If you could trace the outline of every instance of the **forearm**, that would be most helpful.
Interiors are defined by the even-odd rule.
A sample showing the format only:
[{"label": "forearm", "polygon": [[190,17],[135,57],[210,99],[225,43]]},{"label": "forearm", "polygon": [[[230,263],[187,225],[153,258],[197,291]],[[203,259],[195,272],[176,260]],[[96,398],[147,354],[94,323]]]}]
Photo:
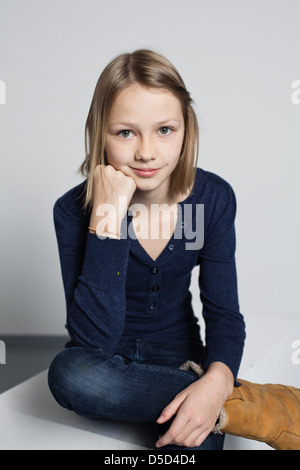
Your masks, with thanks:
[{"label": "forearm", "polygon": [[[127,207],[127,198],[123,197],[120,197],[120,202],[119,206],[114,205],[109,203],[102,203],[95,207],[94,206],[91,215],[89,225],[89,232],[101,236],[107,236],[111,238],[119,239],[121,238],[122,222],[123,217]],[[125,207],[121,207],[121,202],[122,204]]]},{"label": "forearm", "polygon": [[128,260],[128,240],[101,240],[95,235],[89,234],[88,236],[82,272],[78,279],[78,283],[74,291],[71,302],[68,307],[67,324],[70,335],[76,343],[84,346],[99,347],[108,352],[113,352],[123,332],[126,312],[125,291],[126,276]]}]

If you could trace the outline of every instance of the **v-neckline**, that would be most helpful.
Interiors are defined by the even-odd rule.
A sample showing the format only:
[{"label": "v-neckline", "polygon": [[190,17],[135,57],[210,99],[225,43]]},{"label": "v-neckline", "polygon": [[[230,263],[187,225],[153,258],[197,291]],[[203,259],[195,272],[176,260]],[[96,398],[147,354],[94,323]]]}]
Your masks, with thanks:
[{"label": "v-neckline", "polygon": [[[143,260],[148,262],[150,266],[157,265],[161,264],[163,259],[166,255],[167,252],[172,252],[184,238],[183,233],[183,229],[186,225],[186,221],[184,219],[184,215],[183,206],[192,202],[195,196],[195,191],[199,183],[199,169],[197,166],[196,172],[191,191],[186,198],[182,201],[177,202],[177,208],[181,205],[182,216],[180,222],[177,209],[177,219],[175,227],[171,237],[168,241],[165,246],[156,259],[153,259],[145,249],[140,243],[135,233],[133,226],[132,227],[135,237],[131,239],[132,246],[134,247],[133,253],[140,256]],[[132,214],[130,214],[130,207],[127,213],[127,235],[128,233],[128,227],[132,220]],[[175,233],[177,234],[178,231],[180,231],[180,237],[175,237]]]},{"label": "v-neckline", "polygon": [[178,204],[180,203],[177,203],[177,218],[175,226],[172,234],[165,245],[162,250],[156,258],[154,260],[152,257],[148,252],[143,246],[136,235],[133,225],[132,224],[132,229],[136,238],[133,239],[140,252],[141,253],[148,258],[152,265],[156,263],[158,263],[158,261],[162,256],[167,249],[170,248],[170,245],[175,246],[175,240],[174,235],[175,237],[175,232],[179,229],[179,225],[181,225],[181,222],[179,221],[178,212]]},{"label": "v-neckline", "polygon": [[[183,228],[185,223],[184,218],[184,211],[182,211],[182,215],[181,220],[178,216],[178,206],[185,206],[183,205],[189,203],[194,194],[194,190],[196,181],[195,179],[193,187],[188,196],[184,200],[177,203],[177,219],[175,227],[173,231],[172,235],[166,244],[163,249],[159,254],[156,259],[153,259],[143,246],[142,246],[135,233],[133,225],[132,224],[132,229],[134,233],[135,237],[130,240],[133,242],[135,247],[134,252],[135,254],[139,254],[142,258],[147,260],[151,266],[160,264],[165,256],[167,252],[172,252],[183,239]],[[130,211],[128,211],[128,226],[132,221],[132,215],[129,214]],[[181,235],[179,238],[175,238],[175,234],[179,233],[180,230]]]}]

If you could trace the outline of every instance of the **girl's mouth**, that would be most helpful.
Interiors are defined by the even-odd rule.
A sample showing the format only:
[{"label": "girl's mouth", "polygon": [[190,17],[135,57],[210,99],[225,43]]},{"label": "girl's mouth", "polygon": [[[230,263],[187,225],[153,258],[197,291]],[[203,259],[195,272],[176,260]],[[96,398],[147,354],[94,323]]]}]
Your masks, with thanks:
[{"label": "girl's mouth", "polygon": [[150,177],[156,174],[159,170],[159,168],[156,169],[152,168],[131,168],[138,176],[145,177]]}]

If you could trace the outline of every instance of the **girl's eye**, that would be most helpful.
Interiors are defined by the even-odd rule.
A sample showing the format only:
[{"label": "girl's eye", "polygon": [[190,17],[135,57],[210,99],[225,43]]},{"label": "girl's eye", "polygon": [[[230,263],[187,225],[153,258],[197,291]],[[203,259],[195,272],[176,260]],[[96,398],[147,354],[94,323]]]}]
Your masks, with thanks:
[{"label": "girl's eye", "polygon": [[168,135],[171,131],[172,130],[168,127],[161,127],[159,130],[159,131],[161,134],[162,135]]},{"label": "girl's eye", "polygon": [[121,131],[117,134],[124,138],[126,138],[130,136],[131,132],[130,130],[123,130]]},{"label": "girl's eye", "polygon": [[[122,137],[123,138],[127,138],[132,136],[132,131],[126,129],[119,132],[118,131],[118,135]],[[162,135],[168,135],[171,133],[172,129],[166,126],[162,127],[161,127],[158,132]]]}]

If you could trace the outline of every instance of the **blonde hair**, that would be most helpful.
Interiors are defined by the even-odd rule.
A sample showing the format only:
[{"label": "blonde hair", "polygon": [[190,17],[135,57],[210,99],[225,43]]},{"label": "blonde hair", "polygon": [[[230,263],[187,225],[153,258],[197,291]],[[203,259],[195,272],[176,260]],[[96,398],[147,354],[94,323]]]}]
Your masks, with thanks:
[{"label": "blonde hair", "polygon": [[165,89],[173,93],[181,103],[185,126],[185,134],[181,153],[178,163],[171,176],[170,183],[170,192],[186,192],[192,185],[194,181],[197,163],[199,142],[199,129],[196,115],[192,107],[192,100],[178,71],[165,57],[153,51],[145,49],[141,49],[130,53],[123,53],[114,58],[104,69],[97,82],[85,127],[85,149],[86,157],[79,170],[87,178],[85,190],[85,208],[90,207],[92,202],[93,180],[93,172],[97,165],[106,163],[105,146],[108,119],[113,102],[121,91],[135,83],[148,87]]}]

